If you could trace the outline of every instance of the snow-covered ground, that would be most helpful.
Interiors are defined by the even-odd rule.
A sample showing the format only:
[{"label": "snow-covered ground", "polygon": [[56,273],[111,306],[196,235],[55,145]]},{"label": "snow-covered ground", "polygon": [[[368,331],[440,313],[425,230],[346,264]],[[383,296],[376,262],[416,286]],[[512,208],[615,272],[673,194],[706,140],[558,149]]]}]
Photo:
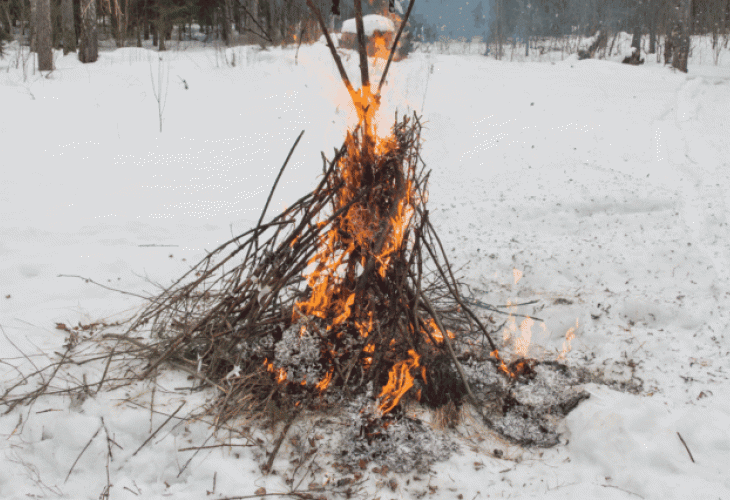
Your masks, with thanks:
[{"label": "snow-covered ground", "polygon": [[[393,113],[422,113],[425,125],[422,155],[432,173],[428,208],[456,267],[460,266],[477,299],[493,304],[538,302],[512,311],[538,318],[532,329],[531,357],[557,359],[570,328],[576,334],[565,362],[598,370],[612,386],[587,384],[591,396],[565,419],[562,444],[549,450],[522,450],[466,425],[459,428],[462,452],[423,475],[363,472],[362,498],[482,498],[730,499],[730,312],[730,158],[730,54],[724,52],[718,65],[698,41],[687,75],[674,72],[649,57],[645,66],[630,67],[613,60],[506,62],[471,54],[420,52],[394,64],[383,94],[382,127],[392,123]],[[318,44],[296,48],[262,50],[254,45],[225,50],[190,44],[165,54],[133,48],[102,52],[98,63],[82,66],[75,56],[57,56],[55,72],[40,76],[12,46],[0,66],[0,359],[0,393],[9,388],[19,374],[57,358],[67,333],[54,326],[117,320],[133,314],[144,302],[137,296],[158,291],[152,283],[169,284],[214,247],[255,223],[281,164],[300,131],[306,131],[280,183],[269,211],[271,215],[314,187],[322,168],[321,151],[331,156],[355,118],[326,46]],[[127,395],[99,393],[81,403],[62,396],[49,396],[0,416],[0,498],[99,498],[110,478],[112,499],[220,498],[287,491],[287,443],[273,466],[280,474],[262,475],[250,448],[213,447],[198,453],[186,468],[192,452],[180,449],[202,445],[209,433],[206,424],[168,425],[136,455],[132,454],[184,400],[186,414],[206,396],[174,389],[189,384],[182,375],[170,371],[159,379],[153,413],[148,383],[130,387]],[[356,55],[344,50],[345,65],[352,80],[358,76]],[[130,294],[121,294],[72,276],[79,276]],[[88,369],[88,382],[98,380],[101,373]],[[115,443],[108,458],[106,430]],[[67,479],[73,462],[92,440]]]}]

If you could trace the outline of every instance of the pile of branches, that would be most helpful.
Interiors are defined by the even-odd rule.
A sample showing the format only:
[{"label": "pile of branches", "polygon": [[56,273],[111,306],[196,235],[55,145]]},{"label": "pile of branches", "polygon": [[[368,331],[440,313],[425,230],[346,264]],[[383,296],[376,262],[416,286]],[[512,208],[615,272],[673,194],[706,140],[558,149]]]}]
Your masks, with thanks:
[{"label": "pile of branches", "polygon": [[[393,367],[400,362],[402,379],[390,382],[404,392],[390,394],[381,411],[388,414],[406,392],[419,393],[421,401],[436,406],[451,400],[460,401],[468,391],[462,379],[453,395],[432,390],[445,375],[443,357],[455,358],[450,332],[479,329],[493,351],[497,350],[485,327],[459,296],[459,286],[424,205],[428,175],[419,156],[421,125],[416,115],[399,120],[393,129],[391,150],[363,158],[362,131],[355,130],[331,160],[323,159],[324,174],[317,188],[265,223],[265,208],[256,227],[217,247],[138,314],[122,337],[108,336],[122,343],[147,326],[155,351],[138,377],[144,379],[163,363],[185,368],[203,383],[220,388],[222,395],[213,407],[218,423],[243,414],[292,413],[297,408],[323,406],[370,390],[378,392],[394,378]],[[418,372],[412,392],[405,385],[411,371]],[[331,303],[325,307],[319,302],[326,293]],[[391,224],[400,214],[401,228]],[[359,179],[347,178],[355,171]]]},{"label": "pile of branches", "polygon": [[[362,421],[357,433],[370,446],[402,412],[403,402],[414,400],[431,407],[458,407],[467,400],[481,415],[486,425],[516,444],[549,446],[558,443],[553,419],[567,413],[587,395],[566,391],[577,382],[565,369],[523,358],[505,364],[488,330],[461,295],[462,284],[457,278],[426,210],[428,174],[420,156],[421,123],[417,115],[397,119],[388,136],[380,138],[373,127],[373,114],[393,52],[413,5],[411,1],[376,93],[371,93],[359,0],[355,0],[361,58],[361,91],[354,91],[326,30],[322,16],[310,1],[361,120],[331,160],[323,156],[323,175],[317,187],[267,222],[266,213],[277,185],[303,133],[297,138],[279,173],[256,226],[219,246],[170,286],[151,299],[122,333],[105,333],[99,339],[109,347],[101,380],[94,383],[97,391],[151,378],[163,364],[185,371],[200,382],[199,387],[216,387],[220,394],[204,409],[218,429],[238,417],[287,422],[265,468],[269,469],[286,432],[301,411],[363,404],[357,413]],[[0,399],[10,410],[22,402],[33,401],[46,391],[60,366],[71,359],[79,338],[71,336],[66,353],[40,388],[23,396],[9,397],[12,387]],[[106,378],[115,367],[125,375]]]}]

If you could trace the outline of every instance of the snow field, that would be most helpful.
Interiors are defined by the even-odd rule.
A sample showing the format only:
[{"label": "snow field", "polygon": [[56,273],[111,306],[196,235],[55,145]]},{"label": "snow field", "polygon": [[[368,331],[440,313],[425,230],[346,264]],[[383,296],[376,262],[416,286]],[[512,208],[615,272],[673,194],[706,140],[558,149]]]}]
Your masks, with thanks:
[{"label": "snow field", "polygon": [[[727,216],[730,146],[730,69],[727,56],[715,67],[706,52],[691,61],[688,76],[653,63],[631,68],[612,61],[499,62],[480,56],[431,53],[417,53],[393,65],[385,90],[380,129],[392,122],[393,113],[424,113],[423,159],[432,171],[428,207],[455,267],[460,267],[476,299],[493,304],[540,302],[510,310],[533,317],[531,356],[554,360],[563,348],[566,332],[577,325],[566,363],[596,369],[611,386],[588,384],[592,397],[578,406],[564,422],[565,443],[548,450],[520,450],[503,444],[476,426],[460,428],[463,453],[435,466],[429,477],[399,477],[395,492],[382,483],[383,475],[366,472],[368,498],[417,498],[423,490],[432,498],[657,498],[730,499],[728,343],[729,261]],[[102,53],[98,64],[82,65],[73,57],[58,57],[55,70],[47,79],[0,60],[0,155],[3,163],[0,202],[0,322],[8,338],[40,365],[64,344],[65,332],[53,328],[57,322],[73,325],[131,314],[143,300],[62,275],[78,275],[137,295],[156,291],[150,281],[167,285],[219,244],[254,224],[280,166],[299,132],[306,131],[283,177],[270,208],[270,216],[312,188],[321,172],[321,150],[330,158],[355,118],[326,46],[302,46],[295,65],[295,49],[198,48],[163,54],[134,48]],[[149,386],[144,384],[75,401],[63,396],[49,397],[0,417],[0,497],[10,499],[33,495],[60,498],[97,498],[106,484],[107,441],[102,427],[65,482],[70,466],[103,422],[116,443],[110,463],[111,499],[195,498],[253,494],[260,486],[272,493],[288,489],[281,475],[262,477],[252,448],[216,448],[200,452],[180,474],[192,453],[181,448],[203,445],[210,434],[205,423],[166,426],[136,455],[131,455],[184,399],[184,415],[211,394],[174,390],[191,384],[184,374],[169,372],[160,377],[151,423]],[[5,338],[0,336],[0,392],[31,367]],[[166,98],[161,134],[154,89],[161,75]],[[357,78],[357,57],[345,50],[344,61],[350,78]],[[92,366],[73,372],[97,381],[102,373]],[[285,446],[274,465],[282,472],[288,468]],[[615,390],[620,384],[634,388],[639,394]],[[519,328],[505,343],[509,352]],[[676,432],[693,452],[694,464]]]}]

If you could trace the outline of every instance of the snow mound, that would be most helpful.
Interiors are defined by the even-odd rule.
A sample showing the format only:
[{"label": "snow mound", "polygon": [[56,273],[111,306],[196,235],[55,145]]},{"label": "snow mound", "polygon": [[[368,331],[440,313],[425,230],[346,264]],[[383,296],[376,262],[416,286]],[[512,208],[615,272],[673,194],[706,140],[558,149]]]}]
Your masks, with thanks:
[{"label": "snow mound", "polygon": [[[382,32],[395,31],[394,23],[386,17],[373,14],[369,15],[363,16],[363,24],[366,36],[371,36],[375,30]],[[341,33],[356,33],[356,29],[355,18],[349,19],[343,22]]]}]

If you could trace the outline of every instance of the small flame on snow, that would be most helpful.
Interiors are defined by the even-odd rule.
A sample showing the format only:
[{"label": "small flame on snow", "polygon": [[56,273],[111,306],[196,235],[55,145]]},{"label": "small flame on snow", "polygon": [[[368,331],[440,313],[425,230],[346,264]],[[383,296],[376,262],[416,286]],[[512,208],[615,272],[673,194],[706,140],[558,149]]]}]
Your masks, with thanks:
[{"label": "small flame on snow", "polygon": [[514,347],[516,354],[522,357],[527,357],[530,345],[532,335],[531,328],[535,322],[529,316],[522,321],[520,325],[521,337],[515,340]]},{"label": "small flame on snow", "polygon": [[558,358],[560,360],[564,360],[567,354],[571,349],[571,342],[575,337],[575,332],[579,326],[579,320],[580,319],[576,318],[575,326],[570,328],[566,333],[565,339],[562,347],[562,351]]},{"label": "small flame on snow", "polygon": [[515,376],[509,369],[500,356],[498,350],[493,350],[495,351],[490,352],[490,356],[496,358],[500,363],[499,369],[510,376],[511,377],[515,377]]},{"label": "small flame on snow", "polygon": [[516,269],[513,269],[513,273],[514,283],[517,284],[523,275],[523,274],[520,270]]}]

